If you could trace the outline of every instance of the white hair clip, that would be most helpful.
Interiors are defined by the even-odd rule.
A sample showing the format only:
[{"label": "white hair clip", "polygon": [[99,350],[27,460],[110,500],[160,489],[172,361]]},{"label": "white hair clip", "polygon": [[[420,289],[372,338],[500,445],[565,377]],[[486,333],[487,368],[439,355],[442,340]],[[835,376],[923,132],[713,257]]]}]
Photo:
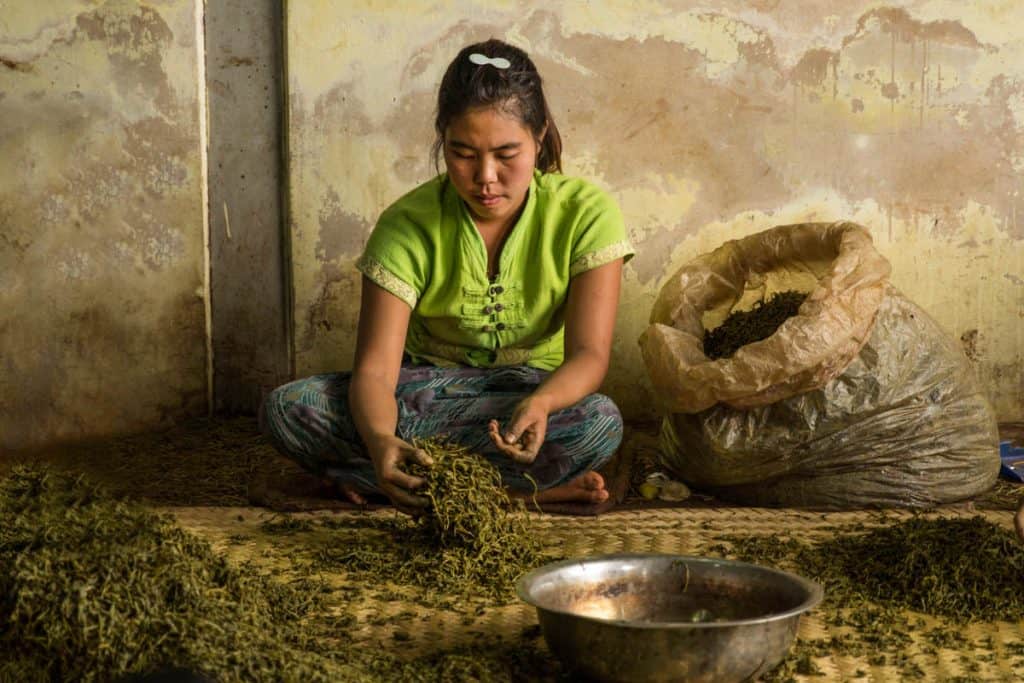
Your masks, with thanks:
[{"label": "white hair clip", "polygon": [[473,63],[479,65],[484,65],[489,64],[499,69],[508,69],[511,65],[509,60],[500,57],[490,58],[480,53],[473,53],[469,55],[469,60]]}]

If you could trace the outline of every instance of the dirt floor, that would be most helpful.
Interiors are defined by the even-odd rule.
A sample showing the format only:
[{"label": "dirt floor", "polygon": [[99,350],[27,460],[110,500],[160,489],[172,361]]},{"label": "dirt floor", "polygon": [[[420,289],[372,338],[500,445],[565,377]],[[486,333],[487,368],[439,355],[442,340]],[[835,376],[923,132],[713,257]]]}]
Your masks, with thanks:
[{"label": "dirt floor", "polygon": [[[93,476],[118,492],[127,493],[173,515],[182,526],[205,539],[236,562],[249,562],[285,581],[310,575],[310,560],[339,539],[323,521],[369,521],[397,514],[387,506],[355,509],[334,499],[330,490],[275,453],[262,439],[252,418],[197,420],[169,431],[59,449],[33,456]],[[707,555],[728,535],[788,536],[810,541],[835,535],[837,529],[893,523],[913,515],[907,512],[824,512],[732,506],[698,494],[683,502],[645,501],[637,486],[656,467],[656,424],[630,425],[618,461],[607,474],[617,493],[616,505],[596,517],[590,509],[568,514],[531,513],[534,529],[546,546],[566,557],[633,551]],[[809,661],[791,680],[891,681],[912,678],[927,680],[1016,680],[1024,660],[1024,623],[978,622],[963,628],[963,639],[938,645],[926,635],[944,620],[916,615],[909,643],[879,644],[876,653],[827,645],[851,640],[857,629],[814,609],[800,621],[798,641],[817,644]],[[514,643],[526,638],[538,639],[534,609],[518,602],[504,607],[438,601],[389,585],[354,586],[343,571],[333,572],[321,566],[315,571],[334,588],[327,602],[343,626],[345,646],[391,647],[410,656],[476,643]],[[978,499],[929,512],[934,516],[960,518],[979,515],[1003,528],[1012,529],[1012,513],[1024,489],[1001,480],[993,490]],[[1006,425],[1004,436],[1022,444],[1024,425]],[[282,520],[307,520],[311,523],[282,524]],[[0,470],[14,461],[9,458],[0,462]]]}]

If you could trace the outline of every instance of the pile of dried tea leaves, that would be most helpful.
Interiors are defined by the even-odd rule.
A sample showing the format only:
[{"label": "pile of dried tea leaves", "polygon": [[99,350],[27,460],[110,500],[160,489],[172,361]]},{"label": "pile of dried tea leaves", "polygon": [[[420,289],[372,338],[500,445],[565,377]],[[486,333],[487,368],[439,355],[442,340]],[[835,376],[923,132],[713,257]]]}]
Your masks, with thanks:
[{"label": "pile of dried tea leaves", "polygon": [[758,302],[750,309],[745,311],[735,311],[729,315],[721,325],[712,330],[705,331],[703,342],[704,354],[711,359],[729,358],[742,346],[769,338],[789,318],[796,315],[806,296],[803,292],[790,290],[775,293],[768,301]]},{"label": "pile of dried tea leaves", "polygon": [[208,543],[177,527],[171,517],[113,497],[85,479],[34,467],[18,466],[0,484],[0,681],[104,681],[170,667],[183,667],[216,681],[379,681],[558,680],[562,675],[559,666],[534,643],[495,644],[441,653],[408,662],[375,648],[344,647],[344,637],[323,640],[326,633],[338,630],[321,611],[328,585],[312,578],[285,585],[262,575],[251,565],[233,566],[212,551]]},{"label": "pile of dried tea leaves", "polygon": [[523,573],[550,559],[542,554],[540,543],[531,531],[522,501],[511,501],[502,484],[499,471],[484,458],[454,443],[437,440],[421,440],[415,444],[429,454],[433,461],[432,467],[410,464],[409,473],[425,478],[426,485],[417,492],[431,502],[424,514],[414,519],[399,516],[390,521],[390,533],[385,537],[364,536],[360,539],[349,536],[344,542],[325,548],[319,558],[327,565],[381,581],[415,586],[458,596],[482,595],[497,604],[506,604],[514,600],[514,582]]},{"label": "pile of dried tea leaves", "polygon": [[1004,620],[1017,621],[1024,619],[1024,593],[1021,589],[1021,578],[1024,574],[1024,548],[1012,532],[977,516],[970,518],[934,518],[918,517],[861,532],[843,533],[814,545],[799,541],[752,537],[730,538],[740,556],[771,562],[790,557],[802,571],[823,582],[832,602],[844,606],[866,601],[950,619],[957,622]]},{"label": "pile of dried tea leaves", "polygon": [[221,680],[254,680],[287,669],[311,680],[326,680],[344,672],[316,654],[303,651],[303,634],[287,627],[317,607],[317,593],[299,592],[268,581],[254,572],[234,569],[212,553],[207,543],[181,530],[170,518],[113,498],[83,478],[20,466],[0,483],[0,639],[0,680],[111,680],[116,676],[174,665],[188,667]]},{"label": "pile of dried tea leaves", "polygon": [[915,518],[896,525],[878,528],[851,538],[835,538],[818,546],[820,556],[829,558],[829,566],[850,581],[850,590],[880,604],[887,604],[927,614],[950,618],[956,622],[1007,620],[1018,621],[1024,619],[1024,592],[1020,583],[1024,573],[1024,549],[1014,534],[980,517],[962,519],[937,519]]},{"label": "pile of dried tea leaves", "polygon": [[[837,529],[835,535],[814,544],[792,538],[730,535],[719,537],[729,544],[711,547],[710,552],[793,571],[822,583],[826,598],[818,609],[827,625],[849,631],[844,639],[798,640],[788,660],[765,679],[773,681],[791,680],[793,673],[814,674],[813,656],[862,655],[874,666],[893,665],[905,679],[924,678],[924,671],[907,653],[914,634],[924,634],[926,654],[934,654],[943,647],[966,648],[994,651],[993,644],[967,642],[962,625],[974,621],[1021,621],[1024,617],[1024,593],[1020,590],[1024,567],[1024,548],[1010,531],[981,518],[913,518],[872,528],[860,525]],[[1024,649],[1015,653],[1018,665],[1024,665]],[[966,670],[977,669],[977,662],[964,661]]]}]

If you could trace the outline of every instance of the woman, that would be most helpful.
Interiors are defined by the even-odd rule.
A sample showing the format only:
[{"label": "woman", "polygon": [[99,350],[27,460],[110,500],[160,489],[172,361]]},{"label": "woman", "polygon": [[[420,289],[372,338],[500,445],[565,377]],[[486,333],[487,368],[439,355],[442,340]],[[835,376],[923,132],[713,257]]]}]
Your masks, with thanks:
[{"label": "woman", "polygon": [[402,511],[414,513],[427,502],[414,492],[424,481],[401,471],[407,460],[429,464],[429,456],[411,445],[411,439],[442,434],[489,458],[512,493],[532,493],[536,481],[539,501],[605,501],[609,495],[597,470],[613,455],[622,438],[622,416],[609,398],[595,393],[607,372],[623,263],[633,255],[618,208],[607,195],[585,181],[561,176],[561,139],[544,97],[540,75],[525,52],[501,41],[491,40],[465,47],[448,67],[439,90],[434,158],[443,153],[447,172],[411,191],[383,212],[357,265],[363,276],[358,335],[353,372],[320,375],[290,383],[272,392],[263,406],[262,425],[279,450],[316,474],[332,480],[349,500],[362,504],[369,493],[384,493]]}]

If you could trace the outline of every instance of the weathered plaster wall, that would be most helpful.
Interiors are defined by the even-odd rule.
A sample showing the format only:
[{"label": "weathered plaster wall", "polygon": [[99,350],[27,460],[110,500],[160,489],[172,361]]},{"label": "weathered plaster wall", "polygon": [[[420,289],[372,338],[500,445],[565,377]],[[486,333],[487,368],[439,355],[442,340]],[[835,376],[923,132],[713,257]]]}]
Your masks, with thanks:
[{"label": "weathered plaster wall", "polygon": [[65,440],[139,430],[207,410],[207,381],[205,340],[203,219],[195,5],[193,0],[163,0],[159,2],[56,0],[45,2],[5,2],[0,13],[0,183],[0,450],[28,448]]},{"label": "weathered plaster wall", "polygon": [[612,192],[622,207],[640,254],[627,267],[612,370],[605,388],[635,416],[642,416],[649,388],[636,342],[662,283],[682,263],[729,240],[782,223],[843,218],[863,223],[894,267],[893,282],[961,339],[1002,420],[1024,420],[1024,218],[1022,129],[1024,117],[1024,4],[1008,1],[909,0],[883,5],[867,0],[793,3],[711,0],[707,2],[489,3],[460,0],[391,7],[373,1],[305,0],[287,5],[291,217],[297,374],[350,367],[358,303],[358,276],[352,265],[382,207],[433,173],[428,157],[434,93],[445,66],[461,45],[496,35],[526,47],[541,70],[565,143],[566,172],[589,177]]}]

